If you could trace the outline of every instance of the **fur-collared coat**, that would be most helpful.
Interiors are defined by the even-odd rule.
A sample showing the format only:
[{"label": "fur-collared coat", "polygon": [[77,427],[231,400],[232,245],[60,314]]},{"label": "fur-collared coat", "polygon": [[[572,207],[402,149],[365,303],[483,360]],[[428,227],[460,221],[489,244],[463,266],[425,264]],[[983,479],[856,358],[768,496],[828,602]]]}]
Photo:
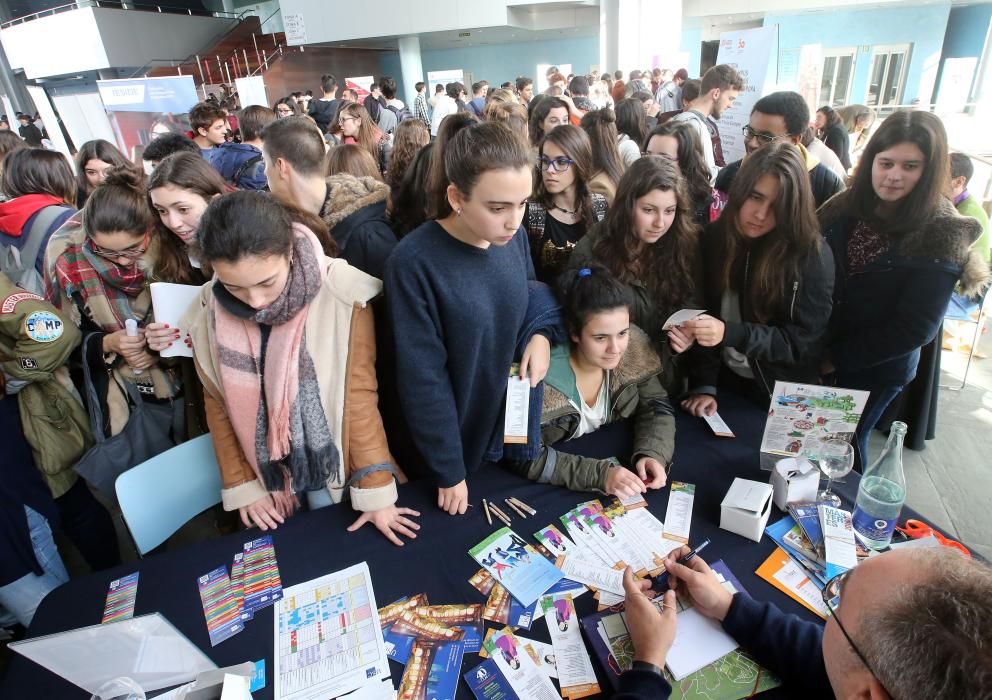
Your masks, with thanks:
[{"label": "fur-collared coat", "polygon": [[[674,451],[675,423],[673,407],[659,379],[662,363],[646,334],[631,324],[628,348],[616,369],[607,374],[608,390],[606,424],[634,417],[634,441],[631,464],[643,457],[653,458],[668,468]],[[554,446],[575,436],[580,422],[579,402],[583,400],[577,390],[575,376],[568,361],[569,349],[568,344],[554,347],[551,364],[545,383],[541,420],[542,451],[536,460],[511,465],[515,470],[533,480],[564,486],[572,490],[605,492],[607,472],[614,462],[578,456],[555,450]]]},{"label": "fur-collared coat", "polygon": [[385,262],[398,242],[386,218],[386,204],[390,190],[388,185],[371,177],[357,177],[343,173],[326,177],[327,193],[320,215],[340,249],[339,256],[358,269],[381,280],[385,272]]},{"label": "fur-collared coat", "polygon": [[981,226],[975,219],[960,216],[949,201],[943,199],[929,218],[908,231],[892,237],[889,249],[859,271],[848,271],[848,239],[859,222],[850,212],[846,191],[830,199],[817,211],[824,235],[833,252],[836,267],[833,311],[830,324],[828,354],[837,370],[839,380],[850,386],[903,386],[915,377],[921,348],[933,339],[940,326],[952,292],[960,281],[960,292],[969,296],[979,294],[989,283],[989,266],[971,246],[981,234]]}]

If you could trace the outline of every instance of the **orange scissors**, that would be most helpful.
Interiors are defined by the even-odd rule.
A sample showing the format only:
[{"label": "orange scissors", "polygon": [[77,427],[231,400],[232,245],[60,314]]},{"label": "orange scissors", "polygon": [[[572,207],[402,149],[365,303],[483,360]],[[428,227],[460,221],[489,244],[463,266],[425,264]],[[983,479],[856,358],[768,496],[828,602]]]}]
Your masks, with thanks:
[{"label": "orange scissors", "polygon": [[897,530],[909,538],[914,539],[926,538],[932,535],[941,545],[956,549],[969,558],[971,558],[971,553],[965,546],[960,543],[945,536],[941,533],[925,523],[915,519],[908,519],[903,526],[895,526]]}]

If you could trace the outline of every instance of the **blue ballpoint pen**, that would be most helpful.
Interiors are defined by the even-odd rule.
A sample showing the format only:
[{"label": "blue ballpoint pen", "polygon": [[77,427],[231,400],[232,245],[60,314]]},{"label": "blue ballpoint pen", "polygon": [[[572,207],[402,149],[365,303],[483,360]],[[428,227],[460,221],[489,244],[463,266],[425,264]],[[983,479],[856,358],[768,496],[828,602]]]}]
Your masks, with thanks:
[{"label": "blue ballpoint pen", "polygon": [[[706,539],[679,560],[678,563],[685,566],[690,561],[710,543],[710,539]],[[669,581],[670,573],[666,571],[657,577],[654,581],[662,590],[667,591],[669,587]]]}]

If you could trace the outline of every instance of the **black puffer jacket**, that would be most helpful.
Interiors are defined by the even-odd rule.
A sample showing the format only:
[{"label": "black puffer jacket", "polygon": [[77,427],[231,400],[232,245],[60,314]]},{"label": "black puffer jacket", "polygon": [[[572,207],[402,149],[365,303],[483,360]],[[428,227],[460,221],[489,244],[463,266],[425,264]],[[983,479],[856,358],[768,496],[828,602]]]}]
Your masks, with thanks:
[{"label": "black puffer jacket", "polygon": [[[834,263],[831,248],[821,241],[819,253],[810,254],[802,263],[799,274],[787,280],[772,318],[760,323],[750,305],[748,289],[752,281],[751,272],[763,248],[764,239],[757,239],[735,262],[732,270],[739,301],[741,322],[727,320],[723,343],[712,348],[695,348],[691,354],[690,385],[692,392],[716,394],[716,383],[722,360],[722,348],[729,347],[746,356],[758,383],[770,396],[776,380],[810,383],[817,383],[819,379],[819,365],[831,311],[834,280]],[[705,229],[701,242],[705,279],[705,303],[710,314],[719,318],[722,300],[719,281],[723,262],[719,250],[720,222]]]}]

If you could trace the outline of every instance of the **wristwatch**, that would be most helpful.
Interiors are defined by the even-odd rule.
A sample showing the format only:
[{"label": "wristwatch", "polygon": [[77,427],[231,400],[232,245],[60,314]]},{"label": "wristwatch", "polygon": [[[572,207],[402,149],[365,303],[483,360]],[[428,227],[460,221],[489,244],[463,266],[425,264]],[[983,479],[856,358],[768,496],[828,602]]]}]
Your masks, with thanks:
[{"label": "wristwatch", "polygon": [[664,677],[663,669],[649,662],[634,660],[631,666],[631,670],[647,671],[658,675]]}]

